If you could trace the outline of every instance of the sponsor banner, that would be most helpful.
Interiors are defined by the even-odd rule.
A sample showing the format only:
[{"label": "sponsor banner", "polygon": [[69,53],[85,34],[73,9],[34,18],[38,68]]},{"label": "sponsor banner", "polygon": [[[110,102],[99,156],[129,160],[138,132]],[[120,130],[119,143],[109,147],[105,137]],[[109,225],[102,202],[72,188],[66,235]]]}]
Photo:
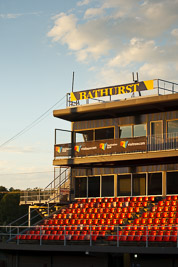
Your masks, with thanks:
[{"label": "sponsor banner", "polygon": [[76,92],[71,92],[70,95],[70,101],[73,101],[82,100],[95,98],[107,96],[117,95],[129,93],[138,92],[148,90],[152,90],[154,86],[153,80],[148,80],[150,81],[145,81],[134,83],[125,84],[121,85],[112,86],[101,88],[94,89]]},{"label": "sponsor banner", "polygon": [[65,156],[71,156],[71,144],[63,144],[59,145],[55,145],[55,149],[54,154],[55,157],[62,156],[60,157]]},{"label": "sponsor banner", "polygon": [[[74,145],[74,157],[89,156],[101,155],[110,154],[124,153],[135,152],[139,152],[146,151],[147,144],[146,139],[146,137],[138,137],[134,138],[114,139],[110,139],[99,141],[94,141],[83,143],[78,143]],[[64,156],[71,156],[71,144],[66,144],[58,146],[56,144],[55,148],[55,157]]]},{"label": "sponsor banner", "polygon": [[61,188],[60,191],[60,193],[64,195],[69,194],[69,189],[67,188]]}]

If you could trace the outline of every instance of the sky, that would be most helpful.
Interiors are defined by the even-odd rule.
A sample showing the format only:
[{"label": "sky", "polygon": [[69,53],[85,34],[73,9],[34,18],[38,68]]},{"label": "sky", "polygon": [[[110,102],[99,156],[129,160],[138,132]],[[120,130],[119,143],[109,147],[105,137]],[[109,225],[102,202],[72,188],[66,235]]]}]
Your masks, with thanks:
[{"label": "sky", "polygon": [[[22,189],[39,187],[43,188],[53,180],[53,166],[54,128],[70,129],[70,124],[53,116],[51,107],[56,103],[54,109],[65,108],[66,103],[65,95],[71,91],[72,77],[72,72],[75,72],[74,92],[93,88],[132,82],[132,72],[138,72],[140,81],[159,78],[178,83],[178,0],[126,0],[51,0],[0,0],[0,124],[0,184],[8,188],[12,187]],[[44,114],[40,121],[23,134],[2,146],[7,141]],[[61,133],[58,138],[62,144],[70,141],[69,137]]]}]

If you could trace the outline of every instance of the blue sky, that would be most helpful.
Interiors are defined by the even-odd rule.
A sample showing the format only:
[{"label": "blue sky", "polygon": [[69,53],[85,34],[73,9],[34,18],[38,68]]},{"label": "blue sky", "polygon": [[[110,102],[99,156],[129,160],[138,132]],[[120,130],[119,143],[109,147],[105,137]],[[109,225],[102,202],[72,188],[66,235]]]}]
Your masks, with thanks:
[{"label": "blue sky", "polygon": [[[72,71],[75,71],[75,90],[81,90],[103,86],[132,82],[131,71],[138,71],[141,80],[160,78],[178,82],[178,21],[177,17],[178,9],[178,0],[155,0],[147,0],[143,1],[133,0],[96,0],[67,1],[57,0],[50,1],[44,0],[0,0],[0,88],[1,92],[0,105],[1,126],[0,145],[27,126],[71,90]],[[33,128],[0,150],[0,184],[7,187],[24,188],[45,187],[53,178],[53,169],[52,162],[53,158],[54,128],[70,128],[70,124],[52,117],[52,110],[48,116]],[[65,108],[65,99],[54,108]],[[14,173],[40,172],[44,174],[16,174]],[[65,142],[65,136],[61,135],[61,143]]]}]

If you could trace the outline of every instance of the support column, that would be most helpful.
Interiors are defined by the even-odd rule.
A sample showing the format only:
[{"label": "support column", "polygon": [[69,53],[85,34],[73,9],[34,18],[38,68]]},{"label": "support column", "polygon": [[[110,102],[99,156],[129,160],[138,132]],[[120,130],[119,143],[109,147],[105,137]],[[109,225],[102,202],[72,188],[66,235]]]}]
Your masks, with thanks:
[{"label": "support column", "polygon": [[126,253],[124,254],[123,255],[123,267],[130,267],[131,266],[130,263],[131,265],[130,258],[130,254]]},{"label": "support column", "polygon": [[162,174],[162,191],[163,197],[166,196],[166,171],[163,171]]},{"label": "support column", "polygon": [[19,267],[19,258],[18,251],[15,258],[15,267]]},{"label": "support column", "polygon": [[117,174],[114,174],[114,197],[117,197]]},{"label": "support column", "polygon": [[28,226],[31,226],[31,206],[29,206],[28,209]]}]

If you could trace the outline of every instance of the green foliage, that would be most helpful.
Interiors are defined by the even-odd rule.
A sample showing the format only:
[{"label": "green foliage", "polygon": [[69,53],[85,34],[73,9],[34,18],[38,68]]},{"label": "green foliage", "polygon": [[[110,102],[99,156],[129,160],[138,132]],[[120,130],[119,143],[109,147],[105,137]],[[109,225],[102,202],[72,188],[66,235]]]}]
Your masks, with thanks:
[{"label": "green foliage", "polygon": [[[0,192],[5,192],[0,194],[0,225],[6,225],[17,219],[27,213],[27,207],[25,206],[19,206],[20,198],[20,193],[19,193],[18,194],[16,189],[10,188],[9,193],[7,189]],[[0,185],[0,189],[3,189],[2,185],[1,187]],[[19,189],[18,191],[19,192]]]}]

